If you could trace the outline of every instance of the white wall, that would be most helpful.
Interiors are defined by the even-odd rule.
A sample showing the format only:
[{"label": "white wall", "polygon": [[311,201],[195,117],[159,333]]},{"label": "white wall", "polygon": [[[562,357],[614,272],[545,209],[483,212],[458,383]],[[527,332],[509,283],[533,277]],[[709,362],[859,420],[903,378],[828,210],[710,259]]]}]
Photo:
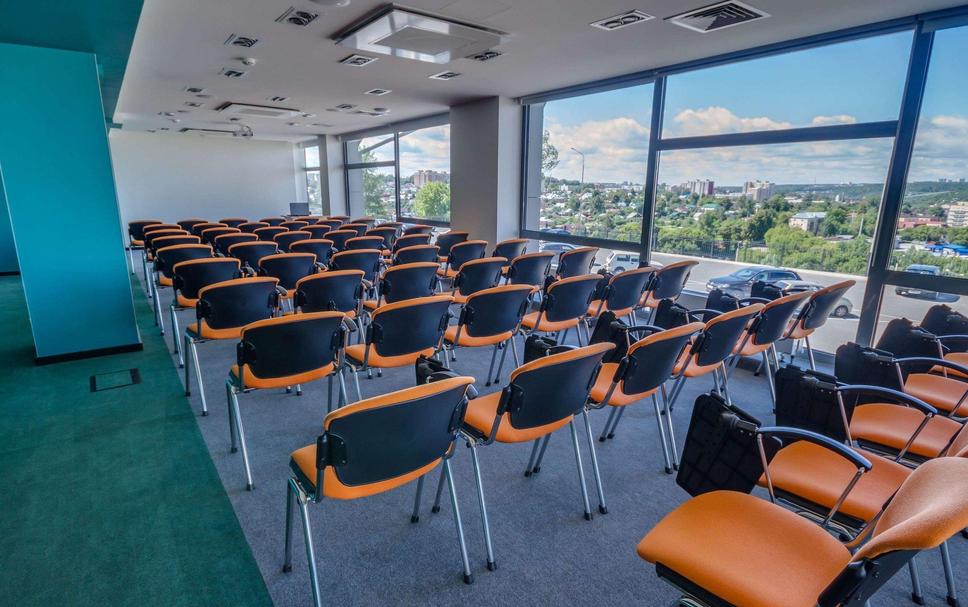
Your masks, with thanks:
[{"label": "white wall", "polygon": [[125,224],[135,219],[157,219],[169,221],[195,217],[217,220],[223,217],[238,216],[254,220],[266,216],[287,213],[289,203],[306,199],[305,192],[297,193],[293,145],[286,142],[209,138],[190,135],[137,132],[112,129],[109,137],[122,220]]}]

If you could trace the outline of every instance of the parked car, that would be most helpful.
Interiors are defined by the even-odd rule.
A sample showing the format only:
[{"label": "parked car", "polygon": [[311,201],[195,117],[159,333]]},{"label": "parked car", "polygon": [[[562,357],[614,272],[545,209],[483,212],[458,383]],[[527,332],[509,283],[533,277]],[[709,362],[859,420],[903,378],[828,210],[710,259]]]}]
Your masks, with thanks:
[{"label": "parked car", "polygon": [[[910,287],[898,286],[895,290],[896,294],[901,296],[914,298],[927,299],[938,299],[939,293],[935,291],[919,289]],[[936,276],[941,276],[941,270],[938,266],[921,264],[911,264],[904,271],[920,274]]]},{"label": "parked car", "polygon": [[757,281],[770,282],[774,283],[781,280],[801,281],[801,276],[792,270],[765,266],[750,266],[736,270],[730,274],[710,279],[706,285],[708,292],[717,289],[738,298],[749,297],[752,285]]},{"label": "parked car", "polygon": [[605,269],[613,273],[619,273],[627,270],[634,269],[639,267],[639,254],[625,251],[612,251],[607,257],[604,266]]},{"label": "parked car", "polygon": [[567,243],[555,242],[539,241],[539,251],[544,252],[551,252],[555,254],[551,266],[552,270],[556,270],[558,266],[559,258],[561,254],[581,247]]},{"label": "parked car", "polygon": [[[773,283],[786,295],[806,291],[816,291],[824,287],[822,285],[813,281],[799,280],[780,280]],[[832,317],[843,318],[849,315],[853,309],[853,304],[847,297],[842,297],[831,313]]]}]

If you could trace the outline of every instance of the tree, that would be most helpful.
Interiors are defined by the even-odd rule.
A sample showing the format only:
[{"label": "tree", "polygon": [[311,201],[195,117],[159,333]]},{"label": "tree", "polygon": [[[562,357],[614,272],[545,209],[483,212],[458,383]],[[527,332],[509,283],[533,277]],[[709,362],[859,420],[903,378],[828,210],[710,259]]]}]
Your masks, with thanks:
[{"label": "tree", "polygon": [[423,186],[417,193],[414,202],[414,209],[418,217],[427,218],[445,218],[449,215],[450,207],[450,189],[448,184],[439,181],[429,183]]},{"label": "tree", "polygon": [[556,168],[559,162],[559,154],[557,149],[550,141],[550,131],[544,130],[542,138],[542,178],[547,180],[554,168]]}]

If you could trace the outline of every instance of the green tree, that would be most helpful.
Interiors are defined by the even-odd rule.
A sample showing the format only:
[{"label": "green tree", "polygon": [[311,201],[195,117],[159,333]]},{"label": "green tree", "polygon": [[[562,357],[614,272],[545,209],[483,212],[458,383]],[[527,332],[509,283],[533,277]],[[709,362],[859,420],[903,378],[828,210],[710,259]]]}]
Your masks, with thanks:
[{"label": "green tree", "polygon": [[559,164],[559,154],[557,149],[550,141],[550,131],[544,130],[542,138],[542,177],[544,181],[549,178],[552,171]]},{"label": "green tree", "polygon": [[414,202],[414,209],[418,217],[427,218],[445,218],[449,216],[450,206],[450,190],[449,185],[443,182],[432,182],[423,186],[417,193]]}]

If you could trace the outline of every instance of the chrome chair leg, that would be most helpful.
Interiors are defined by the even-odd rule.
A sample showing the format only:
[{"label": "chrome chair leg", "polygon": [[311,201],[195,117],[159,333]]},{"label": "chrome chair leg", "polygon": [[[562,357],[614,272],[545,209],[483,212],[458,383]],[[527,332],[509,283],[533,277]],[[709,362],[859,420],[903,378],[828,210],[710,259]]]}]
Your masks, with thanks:
[{"label": "chrome chair leg", "polygon": [[590,452],[590,456],[593,468],[593,475],[595,480],[597,493],[599,500],[598,511],[603,515],[608,513],[605,501],[603,486],[601,476],[594,444],[594,440],[587,410],[583,408],[582,413]]},{"label": "chrome chair leg", "polygon": [[304,538],[309,565],[313,596],[315,607],[322,607],[319,586],[317,567],[308,513],[307,498],[300,493],[298,496],[298,503],[303,524]]},{"label": "chrome chair leg", "polygon": [[516,369],[520,365],[518,353],[516,347],[516,345],[513,334],[509,340]]},{"label": "chrome chair leg", "polygon": [[613,439],[615,431],[627,407],[620,407],[617,415],[606,438],[609,439]]},{"label": "chrome chair leg", "polygon": [[414,503],[411,519],[411,523],[415,523],[419,522],[419,514],[421,498],[426,475],[421,475],[418,480],[416,493]]},{"label": "chrome chair leg", "polygon": [[485,500],[483,490],[483,486],[476,442],[471,442],[470,446],[472,459],[475,475],[479,505],[481,510],[487,560],[487,570],[494,571],[497,567],[494,555]]},{"label": "chrome chair leg", "polygon": [[358,401],[362,401],[363,399],[358,375],[359,371],[354,368],[350,368],[353,373],[353,377],[358,397]]},{"label": "chrome chair leg", "polygon": [[811,370],[816,370],[816,364],[814,354],[812,347],[810,343],[809,336],[805,336],[804,341],[807,351],[810,364]]},{"label": "chrome chair leg", "polygon": [[947,592],[946,603],[952,607],[960,607],[960,603],[957,594],[957,590],[948,548],[947,541],[941,544],[940,549]]},{"label": "chrome chair leg", "polygon": [[130,272],[133,276],[136,272],[134,262],[133,248],[129,244],[128,249],[128,253],[130,268]]},{"label": "chrome chair leg", "polygon": [[232,411],[235,423],[236,431],[241,449],[247,482],[246,489],[250,492],[254,487],[251,472],[250,465],[241,417],[237,395],[234,390],[230,392],[231,397]]},{"label": "chrome chair leg", "polygon": [[[198,388],[199,395],[202,407],[202,416],[208,416],[207,402],[204,390],[204,386],[199,359],[197,351],[197,342],[193,339],[187,337],[186,344],[191,350],[191,356],[195,372]],[[186,371],[186,378],[188,374]]]},{"label": "chrome chair leg", "polygon": [[532,469],[532,475],[539,473],[541,468],[541,464],[547,448],[551,435],[549,434],[544,437],[540,451],[539,451],[537,459]]},{"label": "chrome chair leg", "polygon": [[768,350],[764,350],[762,354],[762,359],[761,366],[766,368],[766,375],[774,413],[776,409],[776,392],[773,378],[772,369],[768,356]]},{"label": "chrome chair leg", "polygon": [[665,470],[666,474],[672,474],[672,464],[670,460],[668,446],[659,405],[658,400],[654,393],[652,397],[659,433],[665,466]]},{"label": "chrome chair leg", "polygon": [[226,398],[228,414],[231,447],[230,448],[230,453],[237,453],[237,438],[235,432],[235,425],[234,414],[232,404],[232,399],[234,388],[231,381],[226,381]]},{"label": "chrome chair leg", "polygon": [[491,383],[496,384],[499,380],[502,372],[508,349],[512,346],[510,342],[514,338],[510,338],[501,344],[502,355],[501,355],[496,375]]},{"label": "chrome chair leg", "polygon": [[184,356],[179,344],[179,329],[175,307],[175,303],[173,301],[170,307],[170,313],[172,324],[172,338],[174,351],[178,358],[179,369],[185,366]]},{"label": "chrome chair leg", "polygon": [[570,432],[575,453],[576,463],[577,466],[585,519],[590,521],[593,517],[591,512],[589,499],[587,491],[585,477],[581,459],[579,442],[574,422],[574,417],[569,422]]},{"label": "chrome chair leg", "polygon": [[529,477],[532,475],[532,471],[539,448],[540,447],[541,439],[535,439],[524,475],[525,477]]},{"label": "chrome chair leg", "polygon": [[486,386],[491,386],[491,378],[493,371],[497,353],[498,348],[497,345],[493,345],[492,354],[486,380]]},{"label": "chrome chair leg", "polygon": [[439,477],[435,496],[435,500],[431,510],[432,513],[438,513],[440,510],[440,504],[442,493],[443,488],[446,480],[446,470],[442,467],[440,476]]},{"label": "chrome chair leg", "polygon": [[919,605],[924,605],[925,603],[918,570],[915,558],[916,554],[912,559],[908,561],[908,568],[912,584],[912,591],[911,598],[913,602]]},{"label": "chrome chair leg", "polygon": [[292,571],[292,526],[295,490],[293,486],[293,481],[290,479],[287,483],[286,517],[285,520],[285,542],[283,572],[287,573]]},{"label": "chrome chair leg", "polygon": [[[558,339],[558,343],[560,344],[564,344],[570,331],[570,327],[564,330],[564,332],[560,335],[560,339]],[[579,345],[580,343],[580,338],[579,340]]]},{"label": "chrome chair leg", "polygon": [[448,459],[445,459],[443,463],[443,472],[445,473],[449,489],[458,537],[463,567],[463,579],[466,584],[473,584],[473,576],[470,570],[469,560],[466,545],[455,487]]},{"label": "chrome chair leg", "polygon": [[599,437],[599,442],[605,442],[608,435],[609,429],[615,417],[618,413],[619,407],[610,407],[610,411],[605,424]]},{"label": "chrome chair leg", "polygon": [[[185,393],[186,397],[191,395],[190,382],[190,365],[182,363],[184,364],[179,365],[184,368],[185,374]],[[185,357],[190,356],[191,353],[188,346],[190,338],[186,334],[184,337],[184,343]]]}]

